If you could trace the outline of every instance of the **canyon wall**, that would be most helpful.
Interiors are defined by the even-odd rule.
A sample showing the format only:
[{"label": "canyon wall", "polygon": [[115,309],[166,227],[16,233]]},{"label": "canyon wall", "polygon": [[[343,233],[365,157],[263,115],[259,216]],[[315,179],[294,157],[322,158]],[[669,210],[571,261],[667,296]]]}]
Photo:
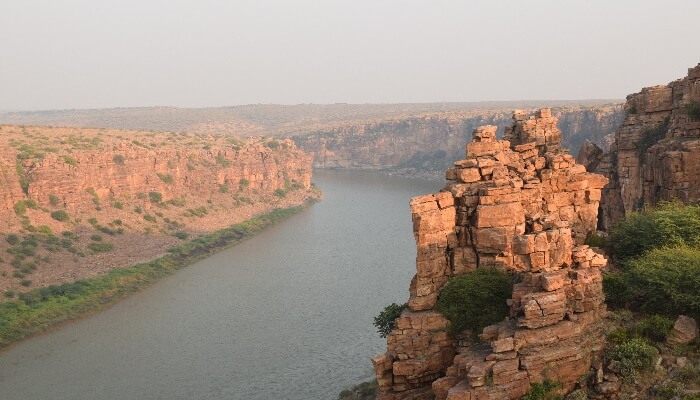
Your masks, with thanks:
[{"label": "canyon wall", "polygon": [[68,282],[105,273],[113,268],[127,266],[160,256],[167,248],[177,246],[184,240],[230,226],[275,209],[301,205],[319,197],[319,192],[311,185],[312,158],[288,139],[253,138],[242,140],[226,136],[78,128],[53,128],[0,125],[0,252],[11,255],[0,259],[0,291],[21,292],[35,287]]},{"label": "canyon wall", "polygon": [[[446,172],[447,184],[441,192],[411,199],[411,207],[417,250],[416,273],[410,285],[408,307],[395,322],[394,329],[387,337],[387,352],[373,359],[381,400],[458,399],[518,399],[526,393],[532,383],[549,379],[559,382],[564,390],[572,390],[580,377],[590,370],[592,361],[603,345],[602,319],[605,311],[600,268],[608,262],[599,251],[583,244],[588,235],[595,230],[601,189],[608,181],[602,176],[588,172],[561,148],[561,131],[548,108],[529,116],[523,112],[515,112],[512,125],[505,130],[504,140],[496,140],[496,125],[477,128],[466,148],[466,159],[458,161]],[[497,268],[519,278],[508,301],[509,311],[502,322],[483,329],[480,343],[470,343],[448,333],[450,323],[435,307],[441,290],[451,277],[467,274],[481,268]]]},{"label": "canyon wall", "polygon": [[626,114],[623,124],[616,132],[609,152],[603,154],[590,144],[586,144],[587,150],[581,154],[581,161],[610,179],[610,184],[605,188],[601,202],[601,229],[607,229],[617,220],[626,214],[663,201],[676,199],[688,203],[700,202],[700,65],[689,69],[687,77],[672,82],[665,86],[650,87],[629,96],[624,107]]},{"label": "canyon wall", "polygon": [[[315,155],[314,164],[317,168],[397,169],[410,173],[416,171],[442,171],[462,156],[458,150],[476,127],[484,125],[496,125],[500,133],[510,121],[510,114],[503,111],[482,111],[477,112],[436,114],[431,116],[410,117],[353,125],[346,125],[335,128],[297,135],[293,137],[297,145]],[[586,107],[566,107],[553,111],[558,118],[560,128],[564,133],[563,141],[566,148],[578,149],[586,138],[603,147],[607,148],[607,138],[621,123],[623,112],[619,105],[599,105]]]}]

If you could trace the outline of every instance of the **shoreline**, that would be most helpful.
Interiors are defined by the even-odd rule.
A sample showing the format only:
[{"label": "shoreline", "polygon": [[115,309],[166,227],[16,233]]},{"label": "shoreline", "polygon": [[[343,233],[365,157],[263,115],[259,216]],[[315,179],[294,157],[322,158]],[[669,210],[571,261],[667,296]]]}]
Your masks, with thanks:
[{"label": "shoreline", "polygon": [[30,337],[53,330],[63,323],[88,316],[107,308],[131,294],[138,292],[183,268],[191,265],[215,253],[235,245],[295,215],[316,203],[319,199],[309,198],[303,203],[295,206],[274,209],[247,220],[193,239],[179,246],[167,249],[167,254],[145,262],[122,268],[115,268],[102,275],[69,283],[38,288],[20,295],[18,299],[0,303],[0,352],[7,350],[10,346]]}]

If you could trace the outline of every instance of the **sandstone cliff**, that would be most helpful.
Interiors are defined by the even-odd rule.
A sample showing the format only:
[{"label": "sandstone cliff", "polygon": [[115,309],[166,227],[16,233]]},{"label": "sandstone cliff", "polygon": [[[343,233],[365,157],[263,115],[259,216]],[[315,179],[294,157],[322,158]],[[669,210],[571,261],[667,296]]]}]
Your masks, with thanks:
[{"label": "sandstone cliff", "polygon": [[[605,256],[582,243],[595,229],[601,189],[607,182],[606,178],[588,172],[561,148],[561,132],[549,108],[530,116],[516,111],[512,126],[506,129],[504,140],[496,140],[496,126],[486,126],[474,130],[473,139],[466,147],[466,157],[445,173],[448,183],[442,192],[412,199],[411,206],[417,250],[416,274],[411,283],[408,307],[396,321],[395,328],[387,337],[387,352],[372,359],[380,390],[379,399],[517,399],[524,395],[532,383],[550,379],[561,383],[564,390],[572,389],[581,375],[589,371],[593,359],[603,346],[602,320],[605,311],[600,268],[606,264]],[[501,323],[485,328],[481,334],[482,343],[473,345],[456,340],[448,334],[449,321],[434,309],[441,289],[451,277],[469,273],[478,268],[497,268],[521,276],[508,303],[510,310]]]},{"label": "sandstone cliff", "polygon": [[[501,133],[510,120],[510,113],[500,110],[479,110],[470,112],[439,113],[431,115],[389,119],[366,123],[345,125],[294,136],[296,145],[315,155],[314,165],[319,168],[394,169],[407,174],[425,171],[442,171],[462,156],[457,149],[467,140],[472,130],[481,125],[496,125]],[[599,105],[584,107],[563,107],[553,111],[558,118],[560,128],[564,134],[563,140],[565,148],[578,149],[584,140],[588,139],[607,149],[607,137],[621,124],[622,108],[616,105]]]},{"label": "sandstone cliff", "polygon": [[[300,204],[318,195],[311,185],[311,156],[298,149],[291,140],[254,138],[243,141],[232,137],[97,129],[49,128],[0,125],[0,215],[2,234],[17,236],[21,239],[0,240],[0,249],[18,255],[4,260],[0,257],[0,289],[26,290],[18,286],[21,279],[31,279],[31,287],[64,282],[101,273],[114,267],[127,265],[156,256],[185,238],[216,230],[276,208]],[[100,254],[100,249],[115,248],[107,254]]]},{"label": "sandstone cliff", "polygon": [[626,116],[623,124],[615,133],[614,142],[609,152],[603,155],[590,144],[582,156],[581,161],[610,179],[610,184],[605,188],[601,202],[601,229],[607,229],[615,221],[631,211],[639,210],[648,205],[656,205],[659,201],[676,199],[688,203],[700,202],[700,65],[688,70],[688,75],[667,85],[644,88],[641,92],[629,95],[625,106]]}]

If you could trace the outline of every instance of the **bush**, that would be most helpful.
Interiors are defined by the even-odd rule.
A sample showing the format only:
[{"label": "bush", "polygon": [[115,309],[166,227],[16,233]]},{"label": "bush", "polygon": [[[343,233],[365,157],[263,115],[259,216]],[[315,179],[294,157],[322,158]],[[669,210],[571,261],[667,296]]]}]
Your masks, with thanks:
[{"label": "bush", "polygon": [[175,233],[175,237],[176,237],[179,239],[183,240],[187,239],[189,235],[188,234],[187,232],[180,231]]},{"label": "bush", "polygon": [[96,253],[103,252],[105,252],[113,249],[113,245],[112,243],[100,242],[93,242],[88,245],[88,249]]},{"label": "bush", "polygon": [[63,158],[65,163],[72,166],[76,166],[77,165],[77,161],[72,157],[68,155],[64,155]]},{"label": "bush", "polygon": [[123,203],[122,203],[118,201],[114,201],[112,204],[113,207],[117,209],[123,209]]},{"label": "bush", "polygon": [[156,218],[153,216],[149,214],[146,214],[143,216],[144,220],[151,222],[156,222]]},{"label": "bush", "polygon": [[627,299],[633,301],[639,309],[646,312],[674,316],[681,314],[694,316],[696,318],[700,317],[700,248],[693,248],[684,246],[655,249],[641,257],[628,262],[628,269],[623,275],[627,291],[626,295]]},{"label": "bush", "polygon": [[22,286],[27,287],[31,285],[32,283],[32,281],[28,279],[22,279],[20,283]]},{"label": "bush", "polygon": [[113,162],[119,165],[123,165],[125,160],[124,156],[118,154],[113,156]]},{"label": "bush", "polygon": [[286,196],[286,192],[284,189],[280,188],[279,188],[274,191],[274,195],[280,198],[284,198]]},{"label": "bush", "polygon": [[184,198],[179,198],[181,199],[172,199],[168,201],[168,204],[170,204],[177,207],[182,207],[184,206],[186,202]]},{"label": "bush", "polygon": [[51,194],[48,196],[50,205],[54,206],[54,207],[59,205],[60,201],[58,197],[56,196],[57,195]]},{"label": "bush", "polygon": [[92,241],[96,241],[98,242],[103,240],[102,236],[98,234],[94,234],[90,237]]},{"label": "bush", "polygon": [[165,174],[157,173],[157,175],[161,181],[167,184],[171,184],[174,183],[174,178],[169,174]]},{"label": "bush", "polygon": [[386,337],[393,329],[395,320],[400,316],[403,311],[407,306],[407,303],[400,305],[393,303],[384,308],[374,319],[373,323],[382,338]]},{"label": "bush", "polygon": [[508,315],[509,308],[507,302],[512,293],[512,282],[510,277],[505,273],[493,268],[480,268],[473,272],[451,278],[442,290],[437,301],[436,309],[441,312],[451,321],[453,333],[458,333],[466,329],[472,330],[476,333],[480,333],[485,327],[501,321]]},{"label": "bush", "polygon": [[586,239],[585,244],[594,247],[602,248],[606,247],[607,243],[607,239],[604,237],[593,233]]},{"label": "bush", "polygon": [[700,104],[694,101],[689,102],[685,107],[686,113],[691,120],[694,121],[700,121]]},{"label": "bush", "polygon": [[19,243],[20,240],[18,235],[14,234],[9,234],[6,238],[7,243],[11,245],[15,245]]},{"label": "bush", "polygon": [[684,385],[680,383],[671,381],[657,385],[652,389],[656,399],[670,400],[676,398],[680,398],[684,393]]},{"label": "bush", "polygon": [[267,147],[274,150],[278,149],[280,145],[279,141],[273,139],[266,143]]},{"label": "bush", "polygon": [[162,194],[158,192],[152,192],[154,191],[148,193],[148,195],[151,202],[157,203],[161,203],[162,201]]},{"label": "bush", "polygon": [[223,184],[219,185],[219,192],[222,193],[228,193],[229,191],[229,186],[226,184]]},{"label": "bush", "polygon": [[248,179],[244,178],[241,178],[239,184],[241,188],[249,187],[248,186],[250,185],[250,181]]},{"label": "bush", "polygon": [[660,247],[680,244],[695,245],[700,244],[700,206],[683,205],[676,203],[665,203],[657,208],[642,212],[633,213],[613,226],[609,239],[610,247],[613,255],[624,264],[626,260],[640,256],[647,251]]},{"label": "bush", "polygon": [[607,357],[611,360],[616,361],[619,368],[620,374],[623,378],[632,379],[638,376],[639,372],[651,369],[654,365],[658,353],[656,349],[645,340],[640,338],[633,338],[612,346],[607,352]]},{"label": "bush", "polygon": [[51,213],[51,217],[56,220],[59,221],[64,222],[68,220],[69,216],[67,212],[63,210],[58,210]]},{"label": "bush", "polygon": [[550,380],[546,380],[541,383],[533,383],[528,391],[522,398],[522,400],[548,400],[561,399],[561,397],[552,392],[559,388],[559,384]]},{"label": "bush", "polygon": [[636,324],[634,328],[635,333],[652,341],[657,342],[664,342],[674,325],[674,321],[666,317],[658,315],[654,315]]},{"label": "bush", "polygon": [[15,203],[13,207],[14,211],[16,215],[21,216],[25,214],[27,206],[26,205],[24,201],[20,201],[16,203]]}]

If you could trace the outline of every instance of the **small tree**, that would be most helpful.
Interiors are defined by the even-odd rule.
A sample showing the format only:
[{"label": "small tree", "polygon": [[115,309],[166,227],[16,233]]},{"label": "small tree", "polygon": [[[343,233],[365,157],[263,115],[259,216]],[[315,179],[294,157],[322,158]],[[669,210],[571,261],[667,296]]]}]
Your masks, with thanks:
[{"label": "small tree", "polygon": [[401,314],[406,307],[407,307],[407,303],[400,305],[393,303],[384,308],[374,319],[374,325],[381,337],[385,337],[392,331],[394,327],[395,321]]}]

